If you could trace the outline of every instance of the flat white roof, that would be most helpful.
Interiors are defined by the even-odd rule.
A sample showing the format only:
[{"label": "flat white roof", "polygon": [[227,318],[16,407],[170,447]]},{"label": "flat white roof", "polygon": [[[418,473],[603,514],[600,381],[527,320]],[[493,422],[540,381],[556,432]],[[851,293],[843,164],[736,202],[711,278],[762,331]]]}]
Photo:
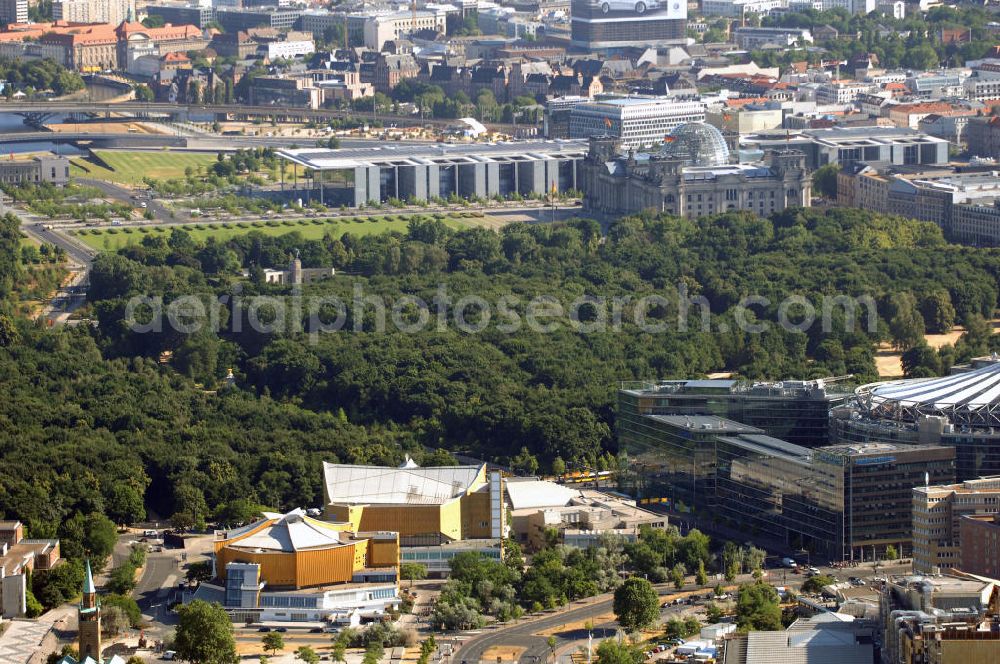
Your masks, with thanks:
[{"label": "flat white roof", "polygon": [[442,504],[466,493],[482,471],[484,465],[474,466],[410,467],[399,468],[323,463],[327,501],[332,504]]},{"label": "flat white roof", "polygon": [[506,490],[513,509],[517,510],[522,509],[565,506],[573,499],[580,495],[579,491],[549,481],[533,480],[535,481],[507,481]]}]

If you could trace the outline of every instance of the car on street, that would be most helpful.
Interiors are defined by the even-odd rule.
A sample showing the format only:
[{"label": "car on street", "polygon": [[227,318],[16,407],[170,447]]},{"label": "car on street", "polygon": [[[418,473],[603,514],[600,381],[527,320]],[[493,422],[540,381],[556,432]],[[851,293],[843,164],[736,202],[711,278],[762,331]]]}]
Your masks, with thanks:
[{"label": "car on street", "polygon": [[166,650],[161,657],[162,660],[171,661],[176,660],[176,652],[172,650]]},{"label": "car on street", "polygon": [[283,633],[287,632],[287,628],[285,627],[279,627],[275,628],[275,630],[276,632]]},{"label": "car on street", "polygon": [[265,626],[263,626],[258,629],[258,632],[264,633],[265,632],[270,632],[272,628]]}]

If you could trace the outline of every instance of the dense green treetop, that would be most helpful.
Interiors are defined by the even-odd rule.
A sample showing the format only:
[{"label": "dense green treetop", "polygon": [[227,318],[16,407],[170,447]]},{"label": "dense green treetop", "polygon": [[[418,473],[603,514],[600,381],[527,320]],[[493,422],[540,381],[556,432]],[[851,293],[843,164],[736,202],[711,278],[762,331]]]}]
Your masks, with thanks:
[{"label": "dense green treetop", "polygon": [[[272,238],[254,232],[222,242],[199,242],[182,230],[97,258],[91,277],[91,312],[100,326],[47,330],[5,317],[0,348],[0,436],[5,462],[0,471],[0,508],[5,518],[20,518],[35,537],[63,536],[65,552],[100,549],[100,532],[74,516],[102,513],[121,523],[141,519],[143,512],[185,527],[249,521],[260,510],[314,506],[321,498],[321,461],[398,465],[407,453],[423,464],[449,463],[448,451],[464,451],[531,469],[615,465],[615,389],[621,380],[692,377],[727,369],[747,378],[806,378],[853,373],[859,381],[874,378],[874,343],[898,338],[901,347],[915,349],[903,364],[918,374],[994,349],[986,321],[997,304],[998,251],[949,245],[935,225],[851,210],[792,210],[765,219],[739,212],[691,221],[647,214],[618,220],[603,237],[593,221],[508,226],[498,234],[482,228],[454,231],[432,217],[388,235],[307,240],[295,234]],[[549,334],[529,330],[464,332],[451,325],[416,332],[355,330],[351,312],[342,331],[314,337],[280,325],[275,333],[253,333],[242,315],[223,307],[218,331],[133,333],[123,324],[126,304],[133,295],[162,296],[167,303],[189,294],[208,302],[223,296],[289,295],[289,287],[244,280],[237,270],[285,265],[297,249],[305,266],[335,266],[337,277],[305,286],[305,294],[353,300],[355,289],[393,301],[406,293],[431,302],[442,286],[453,300],[472,294],[492,303],[512,294],[522,301],[513,309],[523,316],[528,299],[545,294],[567,303],[582,295],[629,299],[661,294],[666,302],[649,310],[649,319],[667,324],[663,332],[642,331],[625,303],[621,328],[582,334],[566,324]],[[879,309],[876,330],[848,329],[836,315],[829,333],[816,324],[803,334],[772,327],[761,335],[740,331],[735,324],[735,304],[750,293],[766,296],[772,304],[754,309],[761,319],[775,321],[778,302],[795,293],[819,304],[823,295],[871,296]],[[635,552],[649,574],[665,574],[679,562],[693,574],[705,558],[702,542],[641,542]],[[937,330],[952,320],[967,322],[970,332],[949,351],[925,353],[912,336],[925,320]],[[0,227],[0,299],[20,280],[15,220]],[[677,329],[678,284],[710,302],[712,331],[700,331],[697,307],[689,331]],[[578,595],[586,589],[575,579],[558,577],[558,597]],[[539,578],[537,597],[551,597]],[[232,368],[235,385],[222,380]]]}]

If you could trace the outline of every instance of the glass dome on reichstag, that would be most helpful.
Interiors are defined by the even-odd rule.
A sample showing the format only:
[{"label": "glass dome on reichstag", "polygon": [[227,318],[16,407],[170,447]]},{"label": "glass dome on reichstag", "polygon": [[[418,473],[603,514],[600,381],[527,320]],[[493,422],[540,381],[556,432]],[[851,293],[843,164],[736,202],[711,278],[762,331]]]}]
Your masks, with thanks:
[{"label": "glass dome on reichstag", "polygon": [[720,131],[713,126],[702,122],[693,122],[680,125],[673,130],[663,150],[663,155],[672,158],[682,160],[686,165],[699,166],[716,166],[728,164],[730,151]]}]

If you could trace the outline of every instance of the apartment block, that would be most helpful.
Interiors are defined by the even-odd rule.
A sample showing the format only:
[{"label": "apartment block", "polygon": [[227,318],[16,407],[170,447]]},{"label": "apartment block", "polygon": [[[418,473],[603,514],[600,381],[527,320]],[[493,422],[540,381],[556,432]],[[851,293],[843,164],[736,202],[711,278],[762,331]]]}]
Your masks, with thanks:
[{"label": "apartment block", "polygon": [[1000,579],[1000,515],[996,514],[963,515],[959,521],[960,538],[963,543],[960,553],[960,568],[966,572]]},{"label": "apartment block", "polygon": [[960,522],[964,515],[994,515],[1000,511],[1000,477],[991,477],[954,484],[933,486],[921,486],[913,489],[913,568],[915,572],[932,573],[960,565],[962,547]]}]

